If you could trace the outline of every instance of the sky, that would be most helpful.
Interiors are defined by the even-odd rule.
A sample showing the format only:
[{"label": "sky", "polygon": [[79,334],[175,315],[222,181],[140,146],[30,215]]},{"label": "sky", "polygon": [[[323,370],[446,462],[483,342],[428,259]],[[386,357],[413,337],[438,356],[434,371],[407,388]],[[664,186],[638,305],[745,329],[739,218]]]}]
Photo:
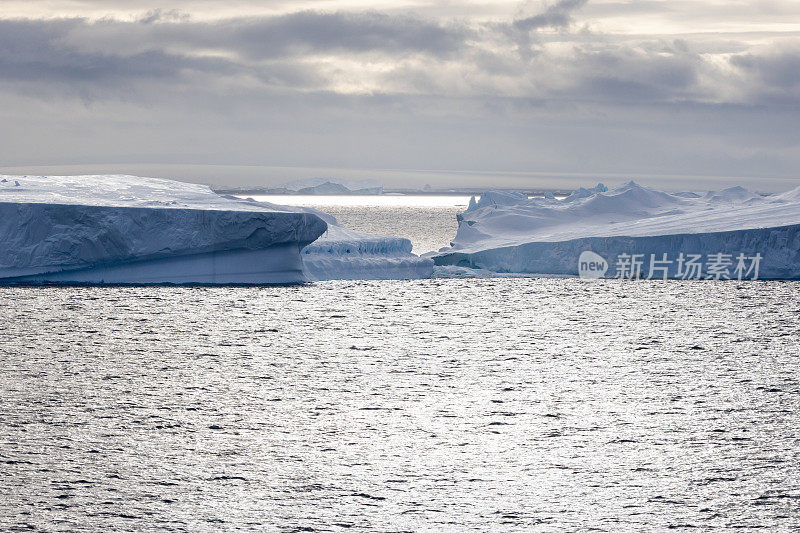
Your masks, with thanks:
[{"label": "sky", "polygon": [[0,0],[0,173],[127,173],[171,177],[223,186],[276,185],[292,179],[325,176],[378,179],[395,187],[435,186],[567,187],[634,180],[671,189],[746,185],[759,190],[784,190],[800,185],[800,3],[796,0],[688,0],[410,1],[396,0],[190,1],[165,3],[147,0]]}]

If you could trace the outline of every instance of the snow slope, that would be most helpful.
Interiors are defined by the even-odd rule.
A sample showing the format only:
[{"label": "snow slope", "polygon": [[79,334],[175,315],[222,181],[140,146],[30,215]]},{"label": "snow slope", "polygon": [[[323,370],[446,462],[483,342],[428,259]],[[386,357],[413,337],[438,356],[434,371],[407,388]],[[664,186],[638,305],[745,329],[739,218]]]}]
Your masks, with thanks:
[{"label": "snow slope", "polygon": [[236,198],[219,196],[205,186],[158,179],[129,176],[100,175],[94,176],[0,176],[0,279],[5,282],[174,283],[292,283],[306,281],[299,251],[327,230],[327,224],[316,215],[284,207],[243,201]]},{"label": "snow slope", "polygon": [[760,254],[760,278],[800,279],[800,188],[779,195],[763,196],[738,187],[701,194],[687,192],[670,194],[630,182],[610,191],[601,184],[591,189],[580,189],[563,200],[552,198],[528,198],[519,194],[493,191],[486,193],[459,217],[459,228],[451,247],[441,249],[433,258],[437,265],[451,265],[505,272],[578,275],[578,257],[587,249],[597,253],[610,263],[606,277],[618,275],[615,258],[623,254],[641,254],[644,258],[643,270],[647,273],[651,256],[674,260],[667,277],[683,277],[676,259],[682,254],[700,254],[704,261],[714,254],[750,257]]}]

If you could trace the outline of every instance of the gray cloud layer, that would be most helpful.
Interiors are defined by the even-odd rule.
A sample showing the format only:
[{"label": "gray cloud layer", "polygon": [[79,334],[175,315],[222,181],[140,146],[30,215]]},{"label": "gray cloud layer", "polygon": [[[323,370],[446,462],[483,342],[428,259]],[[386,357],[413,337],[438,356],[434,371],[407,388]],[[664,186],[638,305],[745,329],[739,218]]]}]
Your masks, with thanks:
[{"label": "gray cloud layer", "polygon": [[279,87],[303,91],[466,96],[501,96],[549,99],[688,101],[758,104],[768,101],[797,102],[799,96],[797,75],[800,58],[800,38],[786,38],[766,48],[737,41],[642,39],[610,40],[601,35],[568,32],[574,12],[586,4],[586,0],[562,0],[537,14],[501,24],[443,23],[411,16],[376,13],[302,12],[279,16],[198,22],[154,12],[138,21],[68,19],[46,20],[0,20],[0,69],[3,81],[21,85],[47,83],[79,89],[95,98],[112,97],[114,88],[132,88],[149,81],[191,83],[205,77],[230,82],[206,85],[227,87],[236,82],[251,91]]},{"label": "gray cloud layer", "polygon": [[[23,125],[27,134],[1,133],[0,155],[9,164],[32,164],[41,156],[41,139],[49,139],[48,162],[95,162],[106,156],[118,161],[222,161],[229,163],[341,166],[396,166],[499,169],[684,173],[762,173],[766,175],[798,175],[800,134],[790,126],[800,115],[800,35],[788,33],[664,36],[606,34],[588,29],[580,14],[598,8],[585,0],[557,0],[534,12],[525,4],[514,19],[482,21],[426,17],[396,12],[306,11],[270,16],[196,20],[180,12],[152,11],[136,20],[70,18],[54,19],[0,19],[0,120]],[[645,15],[652,4],[602,4],[604,10],[630,9]]]}]

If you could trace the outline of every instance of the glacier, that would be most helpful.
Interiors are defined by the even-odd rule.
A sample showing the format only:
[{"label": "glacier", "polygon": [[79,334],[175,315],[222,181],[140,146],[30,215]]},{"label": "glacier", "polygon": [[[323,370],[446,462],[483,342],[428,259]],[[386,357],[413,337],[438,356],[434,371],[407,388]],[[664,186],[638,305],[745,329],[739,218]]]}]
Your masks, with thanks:
[{"label": "glacier", "polygon": [[781,194],[763,195],[738,187],[717,191],[668,193],[630,182],[611,190],[601,184],[593,188],[581,188],[565,198],[529,198],[523,194],[492,190],[471,201],[466,211],[458,216],[459,226],[452,244],[431,255],[439,271],[464,273],[454,267],[494,272],[576,276],[596,265],[581,261],[582,253],[591,252],[602,270],[602,277],[709,279],[800,279],[800,187]]},{"label": "glacier", "polygon": [[432,261],[410,254],[410,246],[395,238],[366,235],[339,228],[330,217],[313,209],[275,205],[215,194],[208,186],[161,179],[113,175],[83,176],[0,176],[0,283],[181,284],[289,284],[321,279],[357,279],[362,274],[374,279],[389,277],[425,277],[427,265],[432,271]]}]

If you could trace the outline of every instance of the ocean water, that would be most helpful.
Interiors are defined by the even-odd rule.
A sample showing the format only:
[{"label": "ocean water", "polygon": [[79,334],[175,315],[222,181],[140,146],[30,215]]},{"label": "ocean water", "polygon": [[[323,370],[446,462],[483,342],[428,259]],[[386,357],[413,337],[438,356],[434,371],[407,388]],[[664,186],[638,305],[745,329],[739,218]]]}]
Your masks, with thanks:
[{"label": "ocean water", "polygon": [[302,196],[280,195],[260,195],[252,198],[266,202],[316,208],[333,215],[342,226],[355,230],[364,232],[405,237],[411,240],[414,253],[420,255],[447,246],[456,233],[457,227],[456,215],[464,211],[469,204],[470,196],[446,195],[412,195],[404,196],[396,195]]},{"label": "ocean water", "polygon": [[[800,284],[792,282],[638,282],[500,278],[369,282],[330,282],[294,287],[232,288],[0,288],[0,530],[18,531],[575,531],[760,529],[783,532],[800,529]],[[340,216],[421,231],[414,239],[434,245],[450,236],[422,223],[424,208],[411,220],[370,207],[342,206]],[[442,213],[437,206],[427,212],[431,220],[445,220]]]}]

